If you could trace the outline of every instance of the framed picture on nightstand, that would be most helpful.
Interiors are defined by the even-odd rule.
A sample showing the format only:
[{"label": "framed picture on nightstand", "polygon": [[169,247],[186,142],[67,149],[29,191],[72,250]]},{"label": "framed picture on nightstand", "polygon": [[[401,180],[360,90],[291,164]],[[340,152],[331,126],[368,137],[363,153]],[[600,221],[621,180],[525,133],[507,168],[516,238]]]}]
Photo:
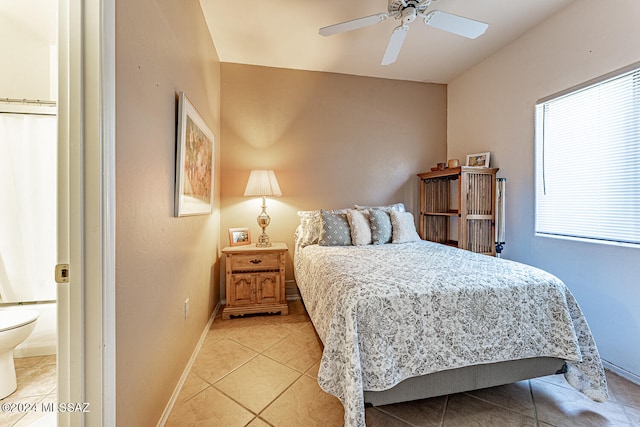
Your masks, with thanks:
[{"label": "framed picture on nightstand", "polygon": [[250,231],[248,227],[244,227],[240,228],[229,228],[229,240],[230,246],[238,246],[247,245],[251,244],[251,240]]}]

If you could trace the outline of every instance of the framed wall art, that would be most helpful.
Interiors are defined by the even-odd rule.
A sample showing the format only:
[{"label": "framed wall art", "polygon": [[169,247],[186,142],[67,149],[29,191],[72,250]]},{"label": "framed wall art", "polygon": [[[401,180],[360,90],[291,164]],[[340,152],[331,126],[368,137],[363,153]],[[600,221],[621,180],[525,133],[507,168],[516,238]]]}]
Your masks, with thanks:
[{"label": "framed wall art", "polygon": [[176,164],[175,203],[175,213],[177,217],[192,215],[210,214],[212,210],[214,187],[214,159],[215,137],[195,108],[184,93],[180,92],[178,98],[178,112]]},{"label": "framed wall art", "polygon": [[484,153],[470,154],[466,156],[466,166],[479,167],[489,167],[490,161],[490,152],[486,152]]},{"label": "framed wall art", "polygon": [[229,228],[229,240],[230,246],[238,246],[247,245],[251,244],[251,240],[250,231],[246,226],[241,228]]}]

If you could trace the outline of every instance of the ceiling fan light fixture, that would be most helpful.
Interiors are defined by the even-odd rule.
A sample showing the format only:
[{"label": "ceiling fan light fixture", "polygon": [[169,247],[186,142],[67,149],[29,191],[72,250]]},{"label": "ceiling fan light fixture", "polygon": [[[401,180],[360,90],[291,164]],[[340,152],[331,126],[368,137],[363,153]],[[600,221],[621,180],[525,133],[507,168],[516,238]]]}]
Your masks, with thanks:
[{"label": "ceiling fan light fixture", "polygon": [[409,6],[402,10],[402,21],[404,25],[406,25],[416,20],[417,14],[415,7],[411,6]]}]

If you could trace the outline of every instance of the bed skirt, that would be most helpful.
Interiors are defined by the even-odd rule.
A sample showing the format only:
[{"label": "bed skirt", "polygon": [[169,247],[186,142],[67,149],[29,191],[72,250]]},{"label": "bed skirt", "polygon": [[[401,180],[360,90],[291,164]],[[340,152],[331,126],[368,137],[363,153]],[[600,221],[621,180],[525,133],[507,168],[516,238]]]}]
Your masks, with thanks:
[{"label": "bed skirt", "polygon": [[417,377],[408,378],[390,389],[382,391],[364,391],[365,403],[377,406],[407,401],[416,400],[502,385],[527,379],[550,375],[564,373],[565,360],[549,357],[532,358],[470,366],[443,371]]}]

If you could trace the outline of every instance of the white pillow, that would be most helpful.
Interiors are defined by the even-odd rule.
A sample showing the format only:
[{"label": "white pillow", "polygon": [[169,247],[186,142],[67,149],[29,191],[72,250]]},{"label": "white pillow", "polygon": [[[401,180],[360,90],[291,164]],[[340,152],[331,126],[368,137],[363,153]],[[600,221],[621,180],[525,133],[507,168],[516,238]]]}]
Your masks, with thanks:
[{"label": "white pillow", "polygon": [[349,209],[347,212],[347,218],[350,226],[351,234],[352,244],[357,246],[364,245],[368,245],[372,243],[372,236],[369,217],[369,210],[359,210]]},{"label": "white pillow", "polygon": [[360,210],[364,210],[375,209],[382,210],[386,212],[395,211],[400,212],[404,212],[406,211],[405,207],[403,203],[394,203],[396,204],[392,204],[380,206],[374,206],[354,205],[355,209]]},{"label": "white pillow", "polygon": [[391,210],[390,213],[392,228],[392,243],[404,243],[417,241],[421,240],[416,230],[413,215],[409,212],[399,212]]},{"label": "white pillow", "polygon": [[298,215],[300,219],[301,230],[300,228],[299,244],[303,247],[309,245],[318,243],[319,238],[322,227],[322,221],[320,213],[320,210],[314,210],[312,211],[299,211]]}]

